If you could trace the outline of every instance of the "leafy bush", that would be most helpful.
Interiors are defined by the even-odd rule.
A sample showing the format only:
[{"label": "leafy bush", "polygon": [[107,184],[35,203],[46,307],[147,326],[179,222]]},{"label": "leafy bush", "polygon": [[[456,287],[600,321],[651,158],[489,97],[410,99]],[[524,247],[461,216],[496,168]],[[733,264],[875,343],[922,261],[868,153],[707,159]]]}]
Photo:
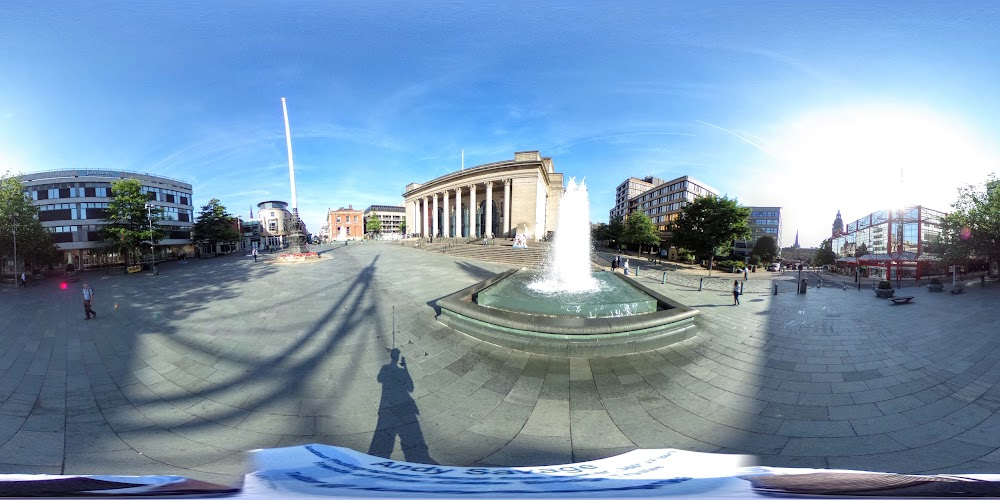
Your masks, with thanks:
[{"label": "leafy bush", "polygon": [[890,281],[886,280],[881,280],[878,285],[878,289],[892,289],[892,286]]}]

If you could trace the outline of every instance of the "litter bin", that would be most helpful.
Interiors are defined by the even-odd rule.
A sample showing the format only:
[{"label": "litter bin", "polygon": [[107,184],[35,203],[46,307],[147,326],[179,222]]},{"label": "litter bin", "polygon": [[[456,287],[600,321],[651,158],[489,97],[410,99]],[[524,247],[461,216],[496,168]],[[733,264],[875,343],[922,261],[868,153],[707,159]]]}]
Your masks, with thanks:
[{"label": "litter bin", "polygon": [[802,279],[799,285],[799,288],[798,293],[803,294],[807,293],[806,292],[808,287],[806,279]]}]

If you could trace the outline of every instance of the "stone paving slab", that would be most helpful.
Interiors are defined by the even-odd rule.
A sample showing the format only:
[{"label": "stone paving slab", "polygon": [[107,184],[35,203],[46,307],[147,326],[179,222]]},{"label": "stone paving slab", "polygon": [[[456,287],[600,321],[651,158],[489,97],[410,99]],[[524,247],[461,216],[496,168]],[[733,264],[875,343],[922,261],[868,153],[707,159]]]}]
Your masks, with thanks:
[{"label": "stone paving slab", "polygon": [[[1000,463],[1000,319],[994,313],[1000,285],[972,286],[960,297],[913,288],[914,305],[893,308],[868,290],[828,286],[793,294],[795,275],[751,274],[742,306],[732,306],[727,272],[696,291],[701,275],[668,270],[668,281],[644,263],[637,280],[699,310],[697,337],[656,351],[608,358],[562,358],[522,353],[480,342],[441,325],[434,319],[434,301],[506,268],[382,243],[326,248],[321,261],[308,264],[284,264],[235,256],[161,267],[160,276],[83,273],[96,291],[97,320],[83,321],[77,283],[62,291],[54,279],[33,282],[29,289],[0,288],[0,472],[176,474],[228,484],[240,482],[249,449],[320,442],[398,458],[454,465],[540,465],[601,458],[639,447],[673,447],[698,451],[755,454],[763,465],[850,468],[906,472],[998,472]],[[840,284],[841,277],[808,274],[810,283]],[[406,367],[391,363],[389,349],[400,348]]]}]

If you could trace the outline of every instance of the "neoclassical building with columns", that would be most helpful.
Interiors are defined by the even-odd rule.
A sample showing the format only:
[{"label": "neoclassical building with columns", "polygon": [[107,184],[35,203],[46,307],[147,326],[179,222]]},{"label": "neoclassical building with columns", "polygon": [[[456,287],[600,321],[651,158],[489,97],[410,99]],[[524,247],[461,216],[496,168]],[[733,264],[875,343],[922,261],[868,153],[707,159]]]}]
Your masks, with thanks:
[{"label": "neoclassical building with columns", "polygon": [[556,230],[558,207],[563,191],[563,173],[555,173],[551,158],[541,156],[537,150],[514,153],[514,159],[490,163],[463,169],[424,183],[411,183],[406,186],[404,196],[407,221],[406,232],[411,236],[465,238],[480,238],[487,235],[497,237],[510,237],[523,232],[532,238],[539,239]]}]

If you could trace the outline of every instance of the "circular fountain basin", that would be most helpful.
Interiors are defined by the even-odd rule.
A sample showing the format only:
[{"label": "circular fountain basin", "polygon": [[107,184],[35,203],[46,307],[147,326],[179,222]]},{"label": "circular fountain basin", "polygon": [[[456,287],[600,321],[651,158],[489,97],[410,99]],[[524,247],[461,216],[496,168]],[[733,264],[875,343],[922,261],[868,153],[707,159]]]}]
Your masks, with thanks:
[{"label": "circular fountain basin", "polygon": [[657,308],[657,300],[620,279],[612,273],[600,272],[591,274],[597,284],[597,290],[590,292],[548,292],[535,289],[530,285],[543,277],[540,273],[521,270],[479,292],[476,301],[479,305],[496,309],[544,316],[595,318],[630,316],[655,312]]},{"label": "circular fountain basin", "polygon": [[[694,337],[696,311],[628,278],[609,272],[594,273],[602,283],[610,283],[607,293],[584,297],[520,295],[534,277],[511,270],[440,299],[436,303],[440,309],[438,320],[454,329],[481,340],[505,347],[546,355],[587,357],[620,355],[652,350]],[[645,312],[623,313],[632,307],[643,308]]]}]

